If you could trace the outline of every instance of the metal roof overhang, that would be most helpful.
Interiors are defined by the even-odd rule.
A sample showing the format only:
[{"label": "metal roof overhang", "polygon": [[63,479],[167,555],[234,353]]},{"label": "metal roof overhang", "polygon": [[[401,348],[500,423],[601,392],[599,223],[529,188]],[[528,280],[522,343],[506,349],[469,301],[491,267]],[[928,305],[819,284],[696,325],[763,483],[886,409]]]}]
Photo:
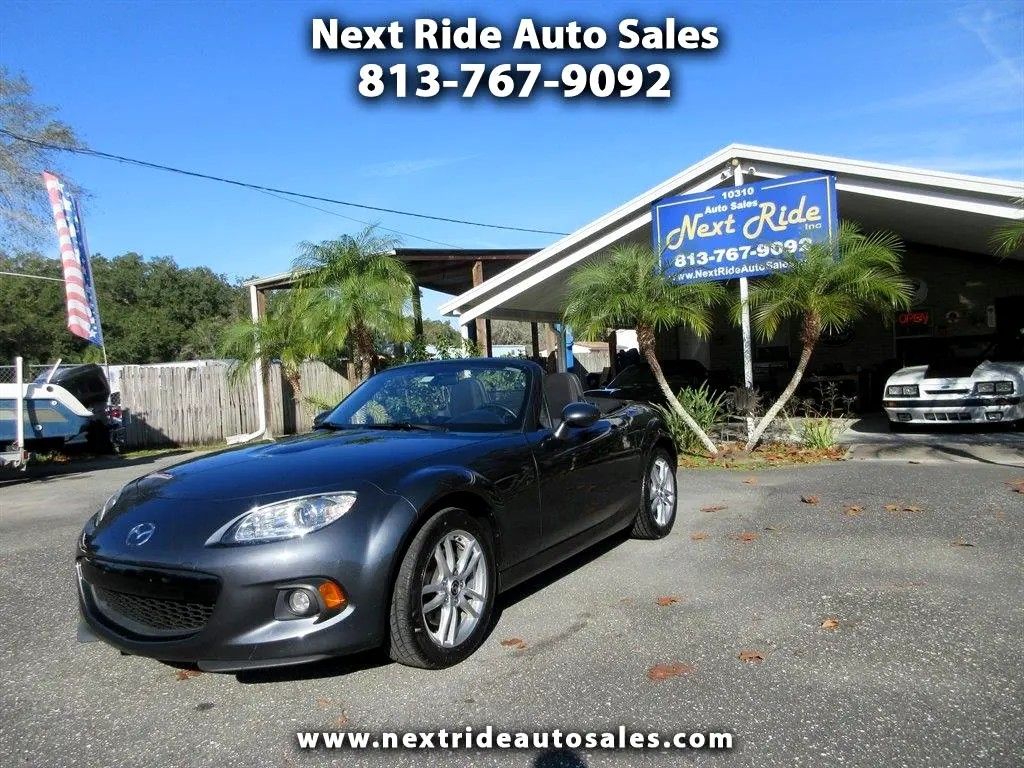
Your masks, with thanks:
[{"label": "metal roof overhang", "polygon": [[[393,255],[403,261],[419,286],[449,294],[458,294],[469,290],[473,287],[472,268],[477,261],[482,262],[485,275],[493,276],[497,275],[536,253],[538,249],[452,249],[430,248],[396,248]],[[279,290],[291,288],[302,274],[300,272],[290,271],[247,281],[243,285],[254,286],[261,291]]]},{"label": "metal roof overhang", "polygon": [[890,230],[908,241],[980,254],[991,254],[989,239],[998,226],[1023,216],[1018,200],[1024,197],[1024,184],[1020,183],[744,145],[732,144],[696,163],[680,173],[439,307],[442,314],[456,315],[463,325],[480,316],[497,318],[554,320],[561,316],[568,270],[624,241],[650,242],[651,203],[664,197],[704,191],[715,187],[732,185],[733,160],[738,161],[747,181],[760,181],[808,171],[826,171],[837,175],[838,204],[843,218],[859,222],[865,228]]}]

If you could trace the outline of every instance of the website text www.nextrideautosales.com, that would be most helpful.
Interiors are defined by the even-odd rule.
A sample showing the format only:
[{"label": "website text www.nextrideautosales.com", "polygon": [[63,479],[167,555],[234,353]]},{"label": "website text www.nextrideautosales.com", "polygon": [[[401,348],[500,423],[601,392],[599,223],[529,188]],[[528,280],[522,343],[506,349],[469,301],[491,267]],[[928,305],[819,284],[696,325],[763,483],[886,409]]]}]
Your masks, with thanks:
[{"label": "website text www.nextrideautosales.com", "polygon": [[393,750],[468,749],[486,750],[537,749],[652,750],[672,749],[685,750],[730,750],[733,746],[733,734],[729,732],[678,732],[666,734],[655,732],[634,732],[621,725],[617,730],[593,731],[563,731],[557,729],[543,732],[501,731],[488,726],[479,730],[469,727],[459,730],[441,730],[421,732],[301,731],[296,733],[299,749],[370,749]]}]

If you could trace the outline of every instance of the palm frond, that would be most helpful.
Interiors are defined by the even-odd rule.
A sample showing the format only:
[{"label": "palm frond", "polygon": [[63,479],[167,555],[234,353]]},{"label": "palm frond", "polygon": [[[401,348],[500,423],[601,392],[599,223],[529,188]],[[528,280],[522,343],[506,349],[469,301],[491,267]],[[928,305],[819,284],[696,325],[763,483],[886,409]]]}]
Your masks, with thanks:
[{"label": "palm frond", "polygon": [[617,327],[633,327],[641,323],[657,329],[681,324],[702,337],[710,332],[713,307],[723,301],[726,295],[724,287],[716,283],[676,285],[660,270],[658,254],[649,247],[634,242],[614,247],[604,259],[584,265],[571,274],[568,281],[568,294],[564,316],[565,322],[579,333],[602,337],[607,329]]}]

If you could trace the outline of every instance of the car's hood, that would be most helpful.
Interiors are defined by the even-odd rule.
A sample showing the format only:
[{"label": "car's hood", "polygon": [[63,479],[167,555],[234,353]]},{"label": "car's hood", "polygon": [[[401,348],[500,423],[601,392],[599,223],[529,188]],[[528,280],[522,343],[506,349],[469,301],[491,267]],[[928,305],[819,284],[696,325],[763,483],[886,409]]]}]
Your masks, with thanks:
[{"label": "car's hood", "polygon": [[1020,385],[1024,380],[1024,362],[994,362],[985,360],[980,363],[973,361],[948,361],[900,369],[890,377],[888,384],[907,384],[920,383],[926,380],[964,380],[979,381],[1010,380]]},{"label": "car's hood", "polygon": [[[291,497],[331,491],[355,491],[361,500],[391,496],[389,485],[417,463],[435,462],[451,451],[483,439],[485,435],[364,430],[348,430],[337,432],[321,431],[272,443],[232,449],[194,459],[144,476],[128,484],[99,523],[87,522],[81,543],[86,551],[99,557],[136,559],[165,564],[183,563],[203,549],[209,536],[250,508]],[[130,546],[127,536],[139,524],[151,525],[159,534],[142,550]]]},{"label": "car's hood", "polygon": [[275,442],[228,450],[190,460],[138,479],[124,489],[120,503],[131,503],[136,497],[193,500],[265,500],[327,489],[342,490],[351,482],[373,482],[385,490],[404,465],[424,460],[484,439],[482,435],[459,433],[351,429],[333,432],[324,430]]}]

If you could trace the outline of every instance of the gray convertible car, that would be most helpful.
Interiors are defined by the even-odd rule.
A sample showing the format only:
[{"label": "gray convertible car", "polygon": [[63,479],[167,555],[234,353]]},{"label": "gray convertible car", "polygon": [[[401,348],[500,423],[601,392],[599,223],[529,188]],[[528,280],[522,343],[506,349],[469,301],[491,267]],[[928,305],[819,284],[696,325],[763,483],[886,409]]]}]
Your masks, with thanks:
[{"label": "gray convertible car", "polygon": [[622,529],[655,540],[671,532],[676,512],[676,451],[654,410],[628,403],[607,414],[584,400],[578,380],[570,374],[545,374],[534,362],[472,359],[400,366],[373,376],[330,412],[321,416],[311,434],[209,454],[136,479],[117,492],[87,523],[79,539],[75,568],[84,630],[125,652],[222,671],[305,662],[383,645],[397,662],[435,669],[465,660],[486,637],[496,595]]}]

